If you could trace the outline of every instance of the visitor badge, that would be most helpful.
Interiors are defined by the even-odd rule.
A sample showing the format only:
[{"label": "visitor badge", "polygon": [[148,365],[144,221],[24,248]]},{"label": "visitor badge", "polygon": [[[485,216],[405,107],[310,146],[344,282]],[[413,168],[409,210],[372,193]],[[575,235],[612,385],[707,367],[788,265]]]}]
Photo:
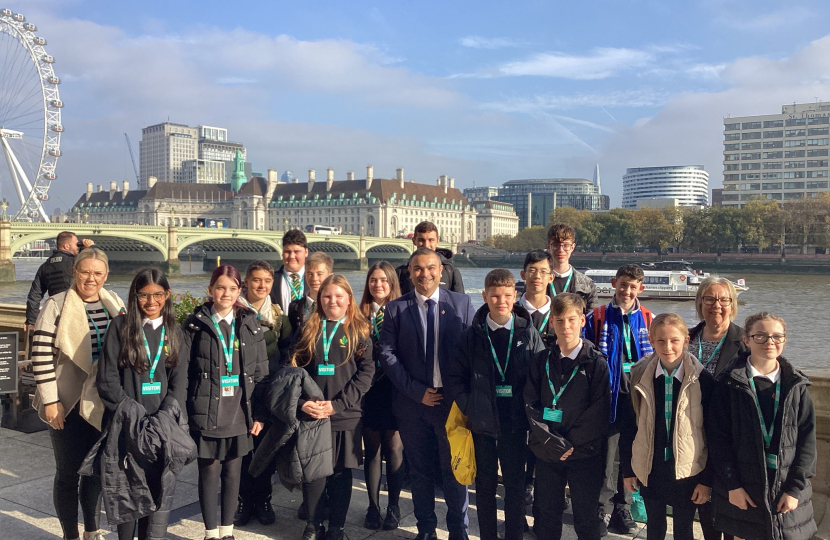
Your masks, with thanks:
[{"label": "visitor badge", "polygon": [[765,458],[766,462],[766,466],[771,469],[777,469],[777,455],[773,454],[766,454]]},{"label": "visitor badge", "polygon": [[496,397],[513,397],[512,390],[512,385],[496,385]]},{"label": "visitor badge", "polygon": [[160,394],[161,390],[161,382],[151,382],[149,383],[142,383],[141,390],[141,395],[156,395]]},{"label": "visitor badge", "polygon": [[335,372],[335,365],[321,364],[318,367],[318,376],[333,376]]},{"label": "visitor badge", "polygon": [[631,369],[634,364],[635,363],[631,362],[629,363],[622,363],[623,373],[630,373]]},{"label": "visitor badge", "polygon": [[671,447],[666,447],[664,450],[664,461],[668,461],[672,459],[673,457],[673,452]]},{"label": "visitor badge", "polygon": [[558,423],[562,421],[563,412],[564,411],[545,407],[543,414],[543,419],[549,421],[553,422]]},{"label": "visitor badge", "polygon": [[239,386],[239,375],[231,375],[229,376],[222,376],[221,379],[222,397],[232,397],[234,394],[234,387]]}]

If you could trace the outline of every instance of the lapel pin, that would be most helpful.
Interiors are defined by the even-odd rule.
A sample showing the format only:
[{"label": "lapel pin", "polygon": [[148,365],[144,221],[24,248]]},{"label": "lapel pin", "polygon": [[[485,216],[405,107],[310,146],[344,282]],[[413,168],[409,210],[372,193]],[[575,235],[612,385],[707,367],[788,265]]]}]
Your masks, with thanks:
[{"label": "lapel pin", "polygon": [[441,312],[441,315],[444,315],[445,313],[445,312],[443,309]]}]

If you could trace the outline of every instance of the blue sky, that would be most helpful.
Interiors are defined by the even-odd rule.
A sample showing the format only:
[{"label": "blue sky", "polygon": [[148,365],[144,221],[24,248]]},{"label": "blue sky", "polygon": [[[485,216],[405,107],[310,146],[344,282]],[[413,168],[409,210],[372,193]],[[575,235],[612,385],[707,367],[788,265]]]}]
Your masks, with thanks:
[{"label": "blue sky", "polygon": [[[146,1],[140,2],[27,0],[6,2],[6,7],[22,12],[48,42],[62,86],[64,137],[51,204],[65,209],[78,198],[86,182],[101,184],[133,178],[121,133],[128,132],[137,151],[141,127],[164,121],[229,127],[231,139],[245,143],[255,170],[292,170],[299,178],[333,167],[337,180],[354,170],[359,179],[371,163],[377,177],[390,177],[402,166],[408,179],[432,183],[442,173],[456,178],[456,186],[497,185],[515,178],[588,177],[599,162],[604,190],[617,207],[621,198],[621,177],[627,167],[702,163],[710,173],[710,187],[722,186],[722,117],[779,112],[781,104],[830,98],[830,38],[825,37],[830,3],[817,1],[768,2],[759,0],[518,2],[292,2]],[[12,192],[5,169],[0,169],[0,193],[8,197]]]}]

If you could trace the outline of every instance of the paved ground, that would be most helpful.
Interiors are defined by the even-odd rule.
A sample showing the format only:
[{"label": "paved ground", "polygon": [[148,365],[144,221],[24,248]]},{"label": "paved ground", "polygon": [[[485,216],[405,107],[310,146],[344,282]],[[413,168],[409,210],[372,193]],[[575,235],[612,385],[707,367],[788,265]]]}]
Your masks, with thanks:
[{"label": "paved ground", "polygon": [[[51,540],[61,537],[60,527],[54,512],[52,489],[54,470],[54,458],[47,431],[27,435],[0,427],[0,539]],[[264,527],[254,520],[246,527],[235,531],[236,540],[271,539],[300,539],[305,523],[296,519],[296,511],[301,502],[301,493],[289,491],[277,484],[274,489],[272,502],[277,514],[277,524]],[[177,485],[175,509],[167,537],[171,540],[200,540],[204,538],[204,530],[198,505],[196,468],[191,464],[181,476]],[[362,526],[368,501],[364,482],[356,479],[346,530],[350,540],[415,538],[416,532],[411,496],[405,490],[401,501],[402,521],[399,530],[389,532],[365,530]],[[478,538],[478,529],[473,496],[470,508],[470,538]],[[571,525],[572,518],[569,512],[565,517],[566,524],[562,540],[575,540],[576,536]],[[609,535],[608,540],[619,540],[627,538],[645,538],[645,528],[640,526],[635,534],[627,536]],[[439,502],[439,538],[447,539]],[[108,530],[105,516],[102,512],[101,527]],[[110,532],[105,538],[113,540],[118,536]],[[524,535],[528,540],[536,538],[531,532]],[[703,538],[696,525],[696,538]]]}]

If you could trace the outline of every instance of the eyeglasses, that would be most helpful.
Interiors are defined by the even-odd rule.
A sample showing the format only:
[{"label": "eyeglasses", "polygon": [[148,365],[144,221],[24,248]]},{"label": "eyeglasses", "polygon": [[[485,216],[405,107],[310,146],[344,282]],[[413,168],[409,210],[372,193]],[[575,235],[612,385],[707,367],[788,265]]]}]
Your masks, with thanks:
[{"label": "eyeglasses", "polygon": [[549,246],[551,251],[568,251],[572,250],[576,245],[572,243],[551,243]]},{"label": "eyeglasses", "polygon": [[77,274],[83,278],[83,279],[87,279],[92,278],[96,281],[101,281],[107,276],[106,272],[94,272],[87,270],[83,271],[77,271]]},{"label": "eyeglasses", "polygon": [[759,333],[757,334],[749,335],[756,344],[765,344],[769,339],[775,344],[783,344],[786,340],[786,335],[782,334],[775,334],[771,335]]},{"label": "eyeglasses", "polygon": [[710,296],[704,296],[702,299],[703,304],[710,306],[714,305],[716,302],[723,306],[729,306],[733,303],[733,299],[729,297],[718,298]]},{"label": "eyeglasses", "polygon": [[165,290],[160,292],[148,293],[137,293],[136,296],[139,302],[146,303],[152,297],[154,301],[161,302],[165,300],[167,294]]},{"label": "eyeglasses", "polygon": [[544,278],[552,273],[547,271],[533,268],[530,269],[526,271],[526,272],[529,277],[533,277],[538,276]]}]

